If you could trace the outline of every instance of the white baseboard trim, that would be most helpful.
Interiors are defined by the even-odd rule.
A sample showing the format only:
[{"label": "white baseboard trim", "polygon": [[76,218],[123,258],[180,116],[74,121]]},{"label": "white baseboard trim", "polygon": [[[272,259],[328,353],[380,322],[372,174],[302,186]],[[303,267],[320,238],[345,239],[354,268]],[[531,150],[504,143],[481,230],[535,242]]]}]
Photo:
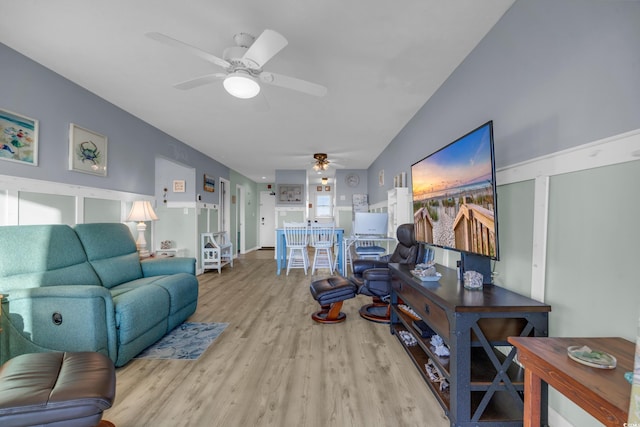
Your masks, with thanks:
[{"label": "white baseboard trim", "polygon": [[[246,251],[240,253],[243,255],[257,250],[261,248],[257,246],[254,247],[244,250]],[[234,254],[234,258],[237,258],[238,256],[238,254]]]}]

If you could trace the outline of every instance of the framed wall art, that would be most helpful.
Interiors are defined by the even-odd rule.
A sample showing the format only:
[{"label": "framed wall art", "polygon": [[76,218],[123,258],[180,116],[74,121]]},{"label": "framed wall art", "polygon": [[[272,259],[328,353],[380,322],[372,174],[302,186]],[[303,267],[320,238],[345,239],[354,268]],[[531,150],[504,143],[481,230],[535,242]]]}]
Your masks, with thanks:
[{"label": "framed wall art", "polygon": [[7,160],[37,166],[38,142],[38,121],[34,119],[6,110],[0,108],[0,159]]},{"label": "framed wall art", "polygon": [[278,198],[277,203],[282,204],[303,204],[303,185],[299,184],[278,184]]},{"label": "framed wall art", "polygon": [[173,180],[173,192],[175,193],[180,192],[182,193],[186,191],[186,184],[185,180]]},{"label": "framed wall art", "polygon": [[206,174],[204,174],[204,182],[203,187],[204,191],[209,192],[215,192],[215,178]]},{"label": "framed wall art", "polygon": [[69,134],[69,170],[101,176],[107,176],[107,137],[71,123]]}]

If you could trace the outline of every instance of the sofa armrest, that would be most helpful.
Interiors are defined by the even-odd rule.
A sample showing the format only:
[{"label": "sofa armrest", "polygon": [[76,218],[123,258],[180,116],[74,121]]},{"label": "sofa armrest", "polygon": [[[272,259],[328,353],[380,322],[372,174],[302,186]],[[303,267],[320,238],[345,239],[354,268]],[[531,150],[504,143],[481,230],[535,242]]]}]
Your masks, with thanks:
[{"label": "sofa armrest", "polygon": [[100,352],[115,360],[117,353],[117,343],[114,306],[109,290],[101,286],[77,285],[64,285],[13,290],[5,293],[2,303],[2,318],[3,340],[8,340],[8,345],[3,344],[1,357],[3,361],[18,354],[41,351],[95,351]]},{"label": "sofa armrest", "polygon": [[185,257],[171,257],[169,258],[153,258],[145,259],[141,261],[143,276],[147,277],[163,275],[168,275],[180,273],[186,273],[195,275],[195,266],[196,262],[195,258]]}]

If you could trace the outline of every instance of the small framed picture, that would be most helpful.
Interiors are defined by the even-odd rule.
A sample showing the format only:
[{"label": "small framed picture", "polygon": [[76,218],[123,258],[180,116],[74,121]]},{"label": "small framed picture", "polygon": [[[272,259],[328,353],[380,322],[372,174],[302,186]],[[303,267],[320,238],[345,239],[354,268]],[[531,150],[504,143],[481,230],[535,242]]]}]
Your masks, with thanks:
[{"label": "small framed picture", "polygon": [[107,176],[107,137],[103,135],[81,127],[71,123],[69,133],[69,170],[90,174],[102,176]]},{"label": "small framed picture", "polygon": [[37,166],[38,154],[38,121],[0,108],[0,159],[22,163]]},{"label": "small framed picture", "polygon": [[327,192],[331,191],[331,187],[329,186],[325,186],[324,190]]},{"label": "small framed picture", "polygon": [[186,185],[185,180],[174,180],[173,183],[173,192],[177,193],[179,192],[181,193],[186,191]]},{"label": "small framed picture", "polygon": [[215,178],[206,174],[204,174],[204,182],[203,187],[204,191],[209,192],[215,192]]},{"label": "small framed picture", "polygon": [[321,192],[322,190],[322,186],[317,186],[316,190],[317,192]]}]

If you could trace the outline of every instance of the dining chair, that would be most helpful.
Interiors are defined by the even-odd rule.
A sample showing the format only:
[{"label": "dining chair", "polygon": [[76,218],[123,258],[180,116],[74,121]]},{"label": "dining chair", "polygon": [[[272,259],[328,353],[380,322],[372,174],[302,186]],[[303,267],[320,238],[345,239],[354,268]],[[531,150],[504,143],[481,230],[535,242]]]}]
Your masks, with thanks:
[{"label": "dining chair", "polygon": [[334,245],[335,225],[334,223],[316,223],[311,225],[310,234],[310,246],[314,248],[315,251],[312,269],[312,276],[317,268],[328,268],[331,274],[333,274],[334,262],[332,255],[332,249]]},{"label": "dining chair", "polygon": [[285,222],[283,224],[286,246],[288,250],[287,271],[287,276],[291,268],[303,268],[306,276],[309,264],[308,251],[309,232],[307,223]]}]

